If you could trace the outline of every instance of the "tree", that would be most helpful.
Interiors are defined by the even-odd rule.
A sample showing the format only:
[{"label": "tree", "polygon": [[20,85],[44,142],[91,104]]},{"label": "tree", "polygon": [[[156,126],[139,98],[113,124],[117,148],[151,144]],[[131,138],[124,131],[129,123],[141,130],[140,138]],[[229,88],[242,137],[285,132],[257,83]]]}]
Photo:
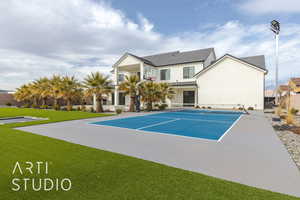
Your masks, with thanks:
[{"label": "tree", "polygon": [[58,102],[61,97],[62,97],[61,93],[63,85],[62,87],[62,77],[58,75],[53,75],[49,82],[50,86],[50,96],[53,98],[54,102],[54,106],[55,110],[59,105]]},{"label": "tree", "polygon": [[142,101],[146,103],[146,109],[149,111],[151,111],[153,107],[153,103],[159,101],[161,96],[160,93],[159,84],[151,81],[152,82],[145,82],[141,84],[139,90],[140,88],[140,93],[142,98],[141,99]]},{"label": "tree", "polygon": [[51,89],[50,80],[48,78],[44,77],[33,82],[33,89],[35,90],[35,94],[39,97],[37,98],[42,100],[42,106],[46,105],[46,102],[49,97],[50,97]]},{"label": "tree", "polygon": [[173,88],[170,88],[168,83],[159,83],[160,101],[161,99],[162,103],[165,103],[167,98],[170,99],[172,99],[174,97],[175,93],[172,89]]},{"label": "tree", "polygon": [[15,93],[14,94],[14,98],[19,102],[24,101],[26,103],[30,103],[28,104],[32,103],[31,94],[30,88],[28,84],[25,84],[21,86],[22,87],[17,88]]},{"label": "tree", "polygon": [[70,76],[63,76],[61,82],[60,94],[63,99],[67,102],[67,110],[70,111],[72,110],[72,104],[74,99],[80,97],[82,93],[82,86],[78,80],[73,76],[69,77]]},{"label": "tree", "polygon": [[87,96],[91,96],[96,95],[96,101],[97,103],[96,112],[103,112],[103,108],[102,104],[103,96],[104,94],[108,94],[110,93],[112,88],[111,85],[111,80],[109,80],[109,77],[102,74],[98,72],[94,72],[96,73],[92,73],[85,78],[83,82],[84,87],[87,88],[85,92],[86,92]]},{"label": "tree", "polygon": [[124,91],[125,93],[125,94],[130,96],[130,106],[129,110],[130,112],[134,112],[134,107],[136,95],[138,91],[138,87],[139,77],[137,75],[133,75],[131,76],[127,76],[125,77],[125,81],[123,82],[119,85],[119,89]]}]

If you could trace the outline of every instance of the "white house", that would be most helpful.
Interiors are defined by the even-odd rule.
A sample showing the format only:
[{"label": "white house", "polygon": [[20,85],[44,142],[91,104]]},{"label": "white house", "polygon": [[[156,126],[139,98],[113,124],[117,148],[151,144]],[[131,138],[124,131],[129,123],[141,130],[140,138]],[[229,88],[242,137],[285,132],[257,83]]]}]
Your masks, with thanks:
[{"label": "white house", "polygon": [[167,101],[170,106],[200,106],[219,108],[231,108],[240,106],[244,106],[245,108],[252,107],[255,109],[264,109],[264,82],[267,71],[265,67],[265,61],[264,56],[258,56],[239,58],[227,54],[217,59],[213,48],[209,48],[192,51],[181,52],[177,51],[141,57],[126,52],[113,66],[112,72],[114,79],[115,91],[112,95],[111,100],[107,104],[129,106],[129,97],[125,96],[118,88],[119,83],[123,81],[125,75],[131,75],[135,74],[139,76],[141,80],[149,79],[149,76],[153,81],[160,82],[167,82],[172,87],[176,94],[173,99]]}]

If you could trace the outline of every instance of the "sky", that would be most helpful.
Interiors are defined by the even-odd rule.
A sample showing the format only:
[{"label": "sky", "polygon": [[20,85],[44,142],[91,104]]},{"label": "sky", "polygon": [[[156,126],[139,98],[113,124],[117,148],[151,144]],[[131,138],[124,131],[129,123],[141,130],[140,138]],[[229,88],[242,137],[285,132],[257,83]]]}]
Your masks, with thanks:
[{"label": "sky", "polygon": [[286,83],[290,77],[300,76],[299,62],[300,58],[300,0],[292,0],[179,0],[154,0],[150,1],[134,0],[53,0],[49,1],[39,0],[9,0],[0,2],[0,89],[14,89],[37,78],[57,74],[75,76],[81,80],[91,72],[99,71],[105,74],[110,74],[111,67],[126,51],[141,56],[171,51],[184,51],[214,47],[218,58],[227,53],[240,57],[259,55],[265,55],[267,68],[269,72],[266,78],[266,86],[271,89],[274,85],[275,53],[275,42],[273,33],[269,29],[269,24],[271,20],[275,19],[281,22],[281,28],[279,46],[279,75],[280,83]]}]

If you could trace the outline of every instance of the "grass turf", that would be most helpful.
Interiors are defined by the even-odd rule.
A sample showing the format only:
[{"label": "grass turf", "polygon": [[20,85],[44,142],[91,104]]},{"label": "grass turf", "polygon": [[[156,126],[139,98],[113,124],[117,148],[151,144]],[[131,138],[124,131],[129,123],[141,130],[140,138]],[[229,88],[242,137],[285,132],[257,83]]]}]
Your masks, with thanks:
[{"label": "grass turf", "polygon": [[[28,116],[46,117],[50,120],[44,121],[27,122],[20,124],[0,125],[0,199],[28,199],[33,200],[80,199],[88,200],[93,199],[135,199],[139,200],[146,199],[169,199],[174,200],[179,199],[232,200],[249,199],[253,200],[264,199],[292,200],[297,198],[251,187],[211,177],[197,173],[187,171],[167,166],[110,152],[95,149],[17,130],[12,129],[13,127],[20,126],[77,119],[101,116],[101,114],[77,112],[7,108],[0,108],[0,117],[30,115]],[[11,190],[12,185],[11,182],[12,178],[17,176],[11,176],[13,168],[16,161],[22,162],[29,161],[33,162],[38,161],[46,161],[50,162],[49,173],[46,177],[57,178],[70,178],[72,181],[72,189],[67,192],[61,191],[39,192],[31,191],[15,192]],[[32,177],[36,178],[45,177],[45,175],[35,175],[25,174],[24,177]]]}]

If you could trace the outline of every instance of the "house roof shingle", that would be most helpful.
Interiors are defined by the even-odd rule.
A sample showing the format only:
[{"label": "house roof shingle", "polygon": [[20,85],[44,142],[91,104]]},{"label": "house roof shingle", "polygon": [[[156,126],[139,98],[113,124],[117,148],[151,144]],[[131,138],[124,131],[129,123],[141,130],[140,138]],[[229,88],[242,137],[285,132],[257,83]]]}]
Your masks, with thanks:
[{"label": "house roof shingle", "polygon": [[205,48],[207,49],[203,49],[191,51],[182,52],[178,51],[164,53],[153,55],[148,56],[140,57],[133,55],[134,56],[142,60],[146,63],[150,64],[154,66],[162,66],[180,64],[185,63],[198,62],[205,61],[208,56],[209,56],[211,52],[214,52],[214,48]]},{"label": "house roof shingle", "polygon": [[266,69],[265,63],[265,59],[264,55],[259,55],[255,56],[247,57],[238,58],[246,62],[256,66],[263,69]]}]

